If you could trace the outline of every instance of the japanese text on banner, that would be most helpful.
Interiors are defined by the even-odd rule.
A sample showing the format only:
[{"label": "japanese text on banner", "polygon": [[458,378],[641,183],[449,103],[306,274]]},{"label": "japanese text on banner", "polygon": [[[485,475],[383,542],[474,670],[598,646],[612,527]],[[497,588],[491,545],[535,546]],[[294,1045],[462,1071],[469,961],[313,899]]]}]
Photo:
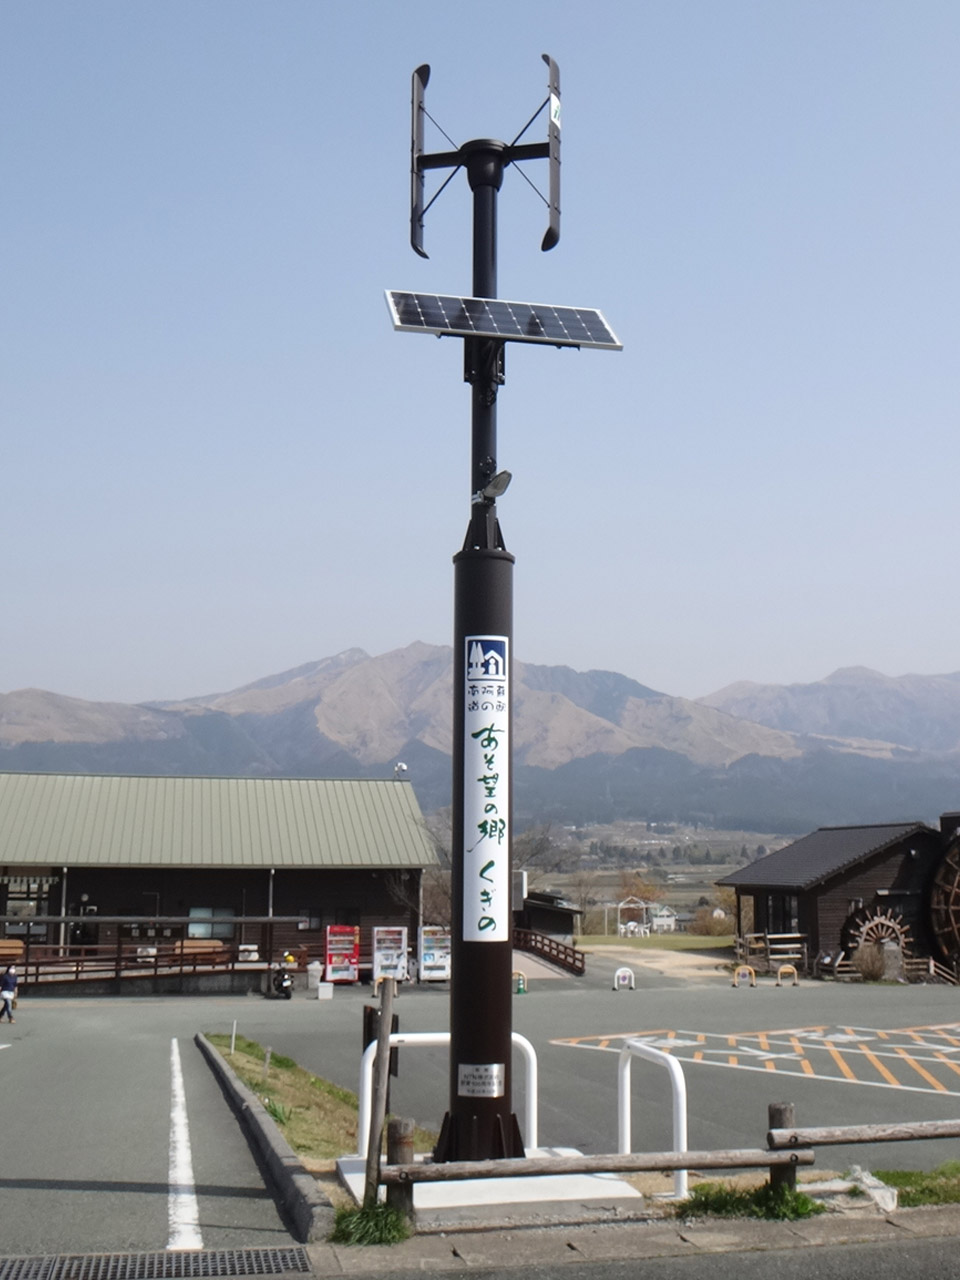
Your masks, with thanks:
[{"label": "japanese text on banner", "polygon": [[509,942],[511,938],[509,879],[509,658],[507,637],[466,636],[464,767],[464,872],[463,937],[466,941]]}]

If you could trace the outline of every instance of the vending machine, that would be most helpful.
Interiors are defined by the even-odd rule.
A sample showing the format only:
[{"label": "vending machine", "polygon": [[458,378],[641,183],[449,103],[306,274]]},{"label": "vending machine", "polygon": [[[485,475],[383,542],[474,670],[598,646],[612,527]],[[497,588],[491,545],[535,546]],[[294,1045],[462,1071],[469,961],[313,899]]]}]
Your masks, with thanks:
[{"label": "vending machine", "polygon": [[373,929],[373,977],[375,984],[380,978],[391,977],[398,981],[407,979],[407,940],[408,932],[406,927],[378,927]]},{"label": "vending machine", "polygon": [[452,968],[451,964],[452,956],[451,934],[448,928],[432,926],[425,926],[420,929],[419,943],[420,951],[420,981],[450,981]]},{"label": "vending machine", "polygon": [[326,931],[325,964],[325,981],[330,982],[356,982],[359,978],[359,926],[329,925]]}]

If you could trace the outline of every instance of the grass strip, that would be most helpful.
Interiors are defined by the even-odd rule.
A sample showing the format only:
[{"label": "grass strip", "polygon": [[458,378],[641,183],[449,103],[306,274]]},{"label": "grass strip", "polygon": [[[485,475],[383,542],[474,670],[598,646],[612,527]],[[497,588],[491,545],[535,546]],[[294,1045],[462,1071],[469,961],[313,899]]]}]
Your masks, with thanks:
[{"label": "grass strip", "polygon": [[411,1228],[406,1218],[396,1209],[384,1202],[367,1207],[337,1209],[333,1232],[330,1237],[330,1242],[352,1245],[387,1245],[401,1242],[410,1236]]},{"label": "grass strip", "polygon": [[876,1171],[876,1177],[886,1184],[898,1190],[898,1199],[900,1207],[911,1207],[960,1203],[960,1161],[950,1161],[931,1171]]},{"label": "grass strip", "polygon": [[825,1207],[803,1192],[771,1187],[769,1183],[750,1189],[736,1188],[717,1182],[708,1182],[695,1187],[687,1200],[678,1207],[677,1216],[684,1219],[706,1215],[726,1217],[777,1220],[798,1220],[824,1213]]},{"label": "grass strip", "polygon": [[[291,1058],[271,1052],[269,1067],[265,1074],[266,1051],[259,1043],[237,1035],[234,1054],[230,1055],[230,1034],[207,1033],[207,1038],[218,1050],[244,1084],[260,1098],[269,1114],[280,1126],[289,1144],[298,1155],[319,1161],[332,1160],[357,1150],[358,1099],[356,1094],[307,1071]],[[434,1132],[417,1127],[414,1134],[414,1148],[418,1151],[431,1151],[438,1137]]]}]

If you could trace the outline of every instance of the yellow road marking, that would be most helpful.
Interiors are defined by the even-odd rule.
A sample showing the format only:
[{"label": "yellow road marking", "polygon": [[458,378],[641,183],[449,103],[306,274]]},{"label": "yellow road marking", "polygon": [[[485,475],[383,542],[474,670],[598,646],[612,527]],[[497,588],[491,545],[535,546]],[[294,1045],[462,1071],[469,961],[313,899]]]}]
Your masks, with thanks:
[{"label": "yellow road marking", "polygon": [[895,1046],[895,1051],[899,1055],[923,1078],[936,1090],[944,1092],[948,1092],[945,1085],[940,1082],[928,1072],[903,1049],[899,1046]]},{"label": "yellow road marking", "polygon": [[739,1058],[731,1054],[728,1058],[728,1065],[735,1067],[739,1065]]},{"label": "yellow road marking", "polygon": [[856,1082],[857,1078],[855,1074],[851,1069],[842,1056],[832,1044],[826,1043],[827,1049],[842,1073],[848,1080]]},{"label": "yellow road marking", "polygon": [[946,1065],[957,1074],[960,1074],[960,1065],[949,1058],[943,1053],[939,1051],[934,1051],[934,1056]]},{"label": "yellow road marking", "polygon": [[800,1042],[797,1037],[791,1035],[790,1041],[793,1048],[800,1058],[801,1067],[805,1074],[810,1075],[814,1075],[814,1068],[807,1058],[804,1050]]},{"label": "yellow road marking", "polygon": [[861,1044],[857,1046],[882,1077],[890,1084],[897,1087],[900,1087],[900,1082],[884,1064],[869,1049],[865,1044]]}]

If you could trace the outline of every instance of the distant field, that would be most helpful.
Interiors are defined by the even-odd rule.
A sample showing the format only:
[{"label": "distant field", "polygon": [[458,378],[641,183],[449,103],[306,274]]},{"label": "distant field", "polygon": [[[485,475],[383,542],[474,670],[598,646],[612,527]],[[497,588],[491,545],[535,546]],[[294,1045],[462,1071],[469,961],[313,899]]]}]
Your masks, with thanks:
[{"label": "distant field", "polygon": [[[602,923],[603,907],[607,905],[611,931],[616,929],[616,905],[626,894],[622,872],[616,869],[602,868],[585,872],[564,873],[552,872],[537,876],[531,888],[543,888],[560,894],[579,905],[587,905],[592,913],[598,912]],[[666,868],[655,877],[644,871],[643,876],[656,891],[656,899],[681,912],[695,912],[702,897],[713,903],[717,896],[716,881],[733,871],[739,864],[732,863],[691,866],[680,864]]]},{"label": "distant field", "polygon": [[681,933],[666,934],[642,938],[618,937],[611,935],[588,935],[578,936],[575,940],[575,945],[580,949],[615,945],[640,951],[729,951],[733,960],[733,935],[710,936]]}]

